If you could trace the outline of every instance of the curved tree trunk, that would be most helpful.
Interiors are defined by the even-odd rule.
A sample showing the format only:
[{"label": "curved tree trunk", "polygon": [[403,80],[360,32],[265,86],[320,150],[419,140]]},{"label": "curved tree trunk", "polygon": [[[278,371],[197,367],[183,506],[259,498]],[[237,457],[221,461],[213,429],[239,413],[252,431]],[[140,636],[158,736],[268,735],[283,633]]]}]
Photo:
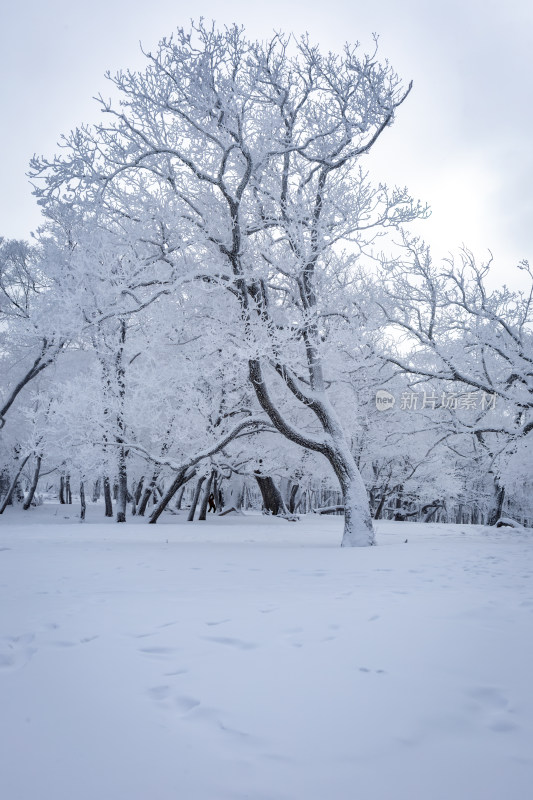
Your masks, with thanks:
[{"label": "curved tree trunk", "polygon": [[[310,393],[304,397],[302,391],[291,376],[280,369],[293,393],[300,400],[304,399],[308,408],[314,412],[321,424],[325,435],[322,440],[311,438],[298,430],[285,420],[270,396],[263,374],[261,363],[257,360],[249,361],[250,378],[260,404],[280,433],[293,442],[325,456],[331,465],[339,481],[342,494],[342,501],[345,508],[344,531],[341,546],[369,546],[375,543],[371,516],[366,488],[335,411],[329,402],[324,391]],[[319,368],[315,366],[316,378],[317,382],[323,382]]]},{"label": "curved tree trunk", "polygon": [[36,457],[36,464],[33,478],[32,483],[25,501],[23,505],[23,510],[28,510],[30,507],[33,500],[38,483],[42,459],[41,455]]},{"label": "curved tree trunk", "polygon": [[26,464],[29,459],[31,454],[28,454],[23,460],[20,465],[19,469],[16,474],[11,484],[7,494],[2,503],[0,507],[0,515],[4,512],[7,506],[12,502],[12,498],[16,488],[18,480]]},{"label": "curved tree trunk", "polygon": [[136,513],[141,516],[144,516],[150,498],[153,494],[156,484],[160,474],[160,470],[156,470],[153,474],[149,484],[144,490],[140,504]]},{"label": "curved tree trunk", "polygon": [[347,445],[341,444],[331,450],[327,455],[338,479],[341,489],[344,508],[344,529],[341,547],[366,546],[374,544],[374,534],[368,501],[367,491],[354,459]]},{"label": "curved tree trunk", "polygon": [[163,496],[158,504],[151,513],[149,520],[149,524],[155,524],[159,517],[179,489],[185,485],[192,475],[187,477],[185,470],[181,470],[177,475],[173,482]]},{"label": "curved tree trunk", "polygon": [[296,499],[299,489],[299,484],[295,483],[290,487],[289,500],[289,511],[291,514],[295,514],[296,504]]},{"label": "curved tree trunk", "polygon": [[178,495],[176,499],[175,508],[177,510],[181,510],[182,503],[185,490],[185,485],[184,483],[178,491]]}]

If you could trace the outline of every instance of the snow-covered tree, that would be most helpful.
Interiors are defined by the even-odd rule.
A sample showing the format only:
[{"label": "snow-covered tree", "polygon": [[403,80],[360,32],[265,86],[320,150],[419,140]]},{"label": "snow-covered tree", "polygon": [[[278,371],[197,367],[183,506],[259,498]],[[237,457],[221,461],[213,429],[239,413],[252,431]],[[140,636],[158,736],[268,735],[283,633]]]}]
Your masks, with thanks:
[{"label": "snow-covered tree", "polygon": [[[64,139],[63,155],[55,160],[34,159],[33,177],[46,179],[40,201],[53,209],[62,203],[91,213],[97,203],[105,206],[110,225],[120,228],[125,220],[154,220],[166,237],[160,253],[192,278],[222,288],[237,305],[241,353],[258,400],[272,424],[289,440],[326,457],[339,481],[345,505],[345,545],[368,545],[374,540],[365,489],[329,391],[328,365],[324,359],[325,324],[347,284],[354,258],[372,246],[376,238],[425,212],[404,190],[372,187],[359,162],[394,120],[396,110],[409,93],[389,65],[378,61],[376,52],[361,55],[357,46],[347,46],[341,56],[324,55],[304,37],[298,41],[278,34],[265,43],[251,42],[236,25],[221,32],[202,23],[161,42],[155,53],[147,53],[148,66],[143,73],[123,72],[111,79],[121,98],[118,106],[101,98],[101,108],[109,118],[104,125],[77,130]],[[302,423],[297,424],[282,410],[289,397]]]},{"label": "snow-covered tree", "polygon": [[[403,254],[386,265],[380,275],[380,291],[378,301],[382,324],[395,333],[397,344],[393,347],[390,341],[385,358],[403,374],[411,376],[427,406],[430,397],[433,407],[446,407],[454,413],[456,434],[475,438],[479,453],[485,452],[488,472],[494,477],[494,509],[489,514],[490,522],[495,523],[501,510],[507,465],[511,456],[527,447],[533,433],[533,304],[533,276],[527,261],[519,265],[528,281],[525,290],[512,292],[507,287],[490,289],[490,262],[479,265],[468,249],[441,265],[434,264],[428,247],[421,240],[403,237]],[[516,469],[517,459],[513,458],[513,473]]]},{"label": "snow-covered tree", "polygon": [[0,357],[2,379],[0,383],[0,429],[4,427],[7,414],[24,388],[34,380],[48,367],[54,363],[68,341],[68,330],[50,299],[54,282],[47,269],[46,255],[41,248],[23,241],[0,239],[0,329],[2,333],[2,345]]}]

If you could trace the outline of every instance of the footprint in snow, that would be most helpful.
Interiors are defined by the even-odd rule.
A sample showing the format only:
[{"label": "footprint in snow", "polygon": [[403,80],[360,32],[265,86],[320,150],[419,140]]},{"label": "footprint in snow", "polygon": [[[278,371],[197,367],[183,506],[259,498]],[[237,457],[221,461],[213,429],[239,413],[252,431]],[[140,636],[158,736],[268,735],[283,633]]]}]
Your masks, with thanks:
[{"label": "footprint in snow", "polygon": [[194,698],[186,696],[178,696],[174,698],[174,704],[177,709],[183,714],[187,713],[200,705],[200,701]]},{"label": "footprint in snow", "polygon": [[156,686],[149,689],[148,692],[149,697],[156,702],[161,702],[167,700],[171,693],[171,687],[167,685],[159,685],[161,686]]},{"label": "footprint in snow", "polygon": [[494,687],[485,687],[481,686],[472,689],[467,692],[468,696],[474,700],[479,706],[491,711],[504,709],[508,707],[508,701],[507,699],[500,690]]},{"label": "footprint in snow", "polygon": [[205,640],[224,645],[236,648],[242,650],[250,650],[255,649],[259,646],[255,643],[246,641],[234,638],[226,637],[210,637],[201,637],[205,639]]},{"label": "footprint in snow", "polygon": [[469,698],[468,709],[477,716],[481,717],[488,728],[495,732],[509,732],[516,729],[517,725],[512,718],[513,710],[510,706],[508,699],[498,687],[485,686],[481,686],[470,689],[466,694]]},{"label": "footprint in snow", "polygon": [[35,638],[34,634],[24,634],[16,637],[3,637],[0,641],[0,670],[19,669],[25,665],[37,651],[37,648],[30,646]]},{"label": "footprint in snow", "polygon": [[169,710],[176,710],[184,715],[200,705],[200,701],[195,698],[183,695],[176,695],[173,691],[171,686],[167,685],[159,685],[149,689],[147,693],[151,700],[159,706]]},{"label": "footprint in snow", "polygon": [[162,647],[147,647],[143,648],[139,648],[139,652],[148,657],[160,660],[165,660],[171,657],[177,652],[176,648]]},{"label": "footprint in snow", "polygon": [[369,674],[371,673],[378,674],[382,674],[380,675],[386,674],[386,671],[382,669],[371,669],[363,666],[358,668],[358,671],[365,674]]}]

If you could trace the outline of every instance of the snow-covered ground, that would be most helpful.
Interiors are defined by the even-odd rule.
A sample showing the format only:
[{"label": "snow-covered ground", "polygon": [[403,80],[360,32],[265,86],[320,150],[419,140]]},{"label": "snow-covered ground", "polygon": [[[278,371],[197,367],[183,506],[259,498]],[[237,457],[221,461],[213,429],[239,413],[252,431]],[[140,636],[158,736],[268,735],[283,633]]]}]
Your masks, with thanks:
[{"label": "snow-covered ground", "polygon": [[378,524],[378,548],[340,549],[342,518],[311,517],[295,523],[254,515],[189,524],[173,516],[154,527],[136,521],[121,525],[101,523],[102,508],[90,507],[85,525],[76,520],[77,507],[47,505],[26,513],[9,509],[0,520],[0,797],[4,800],[394,800],[528,800],[533,786],[533,534],[454,525]]}]

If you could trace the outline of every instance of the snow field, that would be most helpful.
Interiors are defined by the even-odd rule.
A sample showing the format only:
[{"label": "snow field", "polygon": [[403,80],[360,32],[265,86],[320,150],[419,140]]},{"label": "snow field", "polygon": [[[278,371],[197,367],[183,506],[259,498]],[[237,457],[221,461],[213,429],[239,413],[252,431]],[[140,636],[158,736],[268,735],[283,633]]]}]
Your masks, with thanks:
[{"label": "snow field", "polygon": [[7,510],[0,525],[0,795],[5,800],[430,800],[526,800],[533,781],[533,715],[532,666],[533,563],[531,534],[475,527],[383,522],[377,525],[379,547],[341,549],[342,518],[309,517],[295,524],[256,515],[217,519],[191,525],[174,516],[157,525],[102,523],[100,508],[89,507],[87,524],[75,521],[76,508],[49,505],[26,513]]}]

